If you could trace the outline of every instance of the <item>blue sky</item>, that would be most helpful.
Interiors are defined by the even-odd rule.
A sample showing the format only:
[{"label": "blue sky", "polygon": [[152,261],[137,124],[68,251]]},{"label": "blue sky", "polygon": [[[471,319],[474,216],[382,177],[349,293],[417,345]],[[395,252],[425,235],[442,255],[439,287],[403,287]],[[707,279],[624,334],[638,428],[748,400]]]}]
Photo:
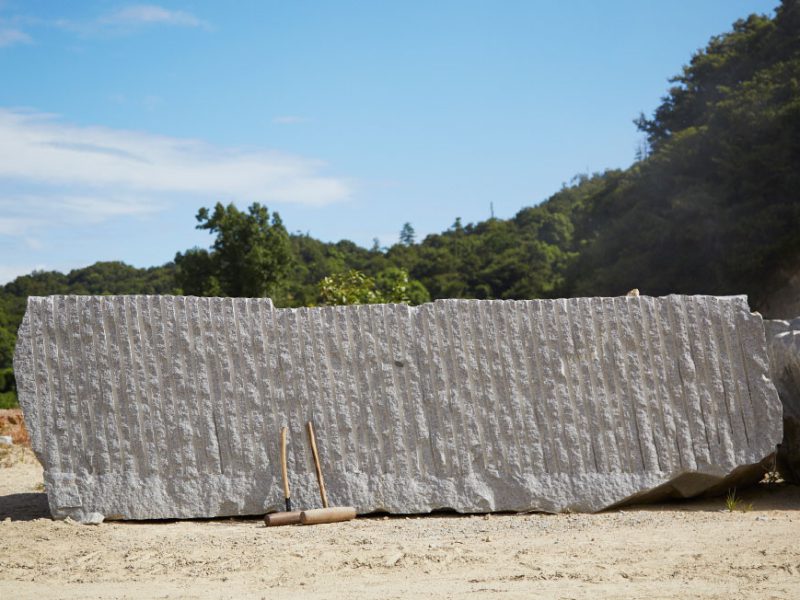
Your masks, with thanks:
[{"label": "blue sky", "polygon": [[194,230],[196,209],[220,201],[245,206],[256,200],[279,212],[289,230],[306,232],[325,240],[350,239],[368,247],[376,236],[384,246],[394,243],[403,223],[410,220],[420,237],[448,228],[458,216],[466,223],[488,218],[491,202],[497,217],[510,217],[521,208],[541,202],[577,174],[629,166],[641,137],[631,122],[641,111],[650,114],[668,88],[668,81],[711,36],[729,30],[732,22],[753,12],[771,14],[778,0],[574,1],[415,1],[391,2],[307,1],[167,2],[144,4],[108,1],[62,2],[0,0],[0,284],[33,269],[67,270],[102,260],[121,260],[140,267],[165,263],[179,250],[211,243],[207,233]]}]

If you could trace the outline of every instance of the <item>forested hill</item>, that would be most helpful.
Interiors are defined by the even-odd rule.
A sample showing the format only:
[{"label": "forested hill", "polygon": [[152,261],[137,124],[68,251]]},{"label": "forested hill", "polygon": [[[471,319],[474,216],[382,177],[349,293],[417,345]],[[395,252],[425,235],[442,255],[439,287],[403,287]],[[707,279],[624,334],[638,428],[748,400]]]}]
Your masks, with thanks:
[{"label": "forested hill", "polygon": [[[713,38],[671,82],[671,87],[652,117],[642,116],[635,122],[647,140],[647,149],[631,168],[580,177],[539,205],[522,209],[514,218],[462,225],[458,218],[449,229],[416,242],[411,226],[403,229],[402,241],[388,249],[359,247],[351,242],[325,243],[307,236],[289,235],[278,216],[257,205],[242,213],[232,206],[199,211],[198,226],[217,236],[213,247],[179,252],[173,264],[141,270],[119,263],[101,263],[65,274],[41,272],[18,278],[0,290],[0,369],[10,368],[15,333],[28,295],[60,293],[182,293],[272,296],[281,305],[292,306],[330,301],[370,301],[395,298],[416,303],[431,298],[528,298],[582,295],[619,295],[636,286],[645,294],[687,293],[748,294],[756,308],[786,269],[800,267],[800,0],[783,0],[774,17],[753,16],[735,23],[732,31]],[[4,384],[0,370],[0,394]]]}]

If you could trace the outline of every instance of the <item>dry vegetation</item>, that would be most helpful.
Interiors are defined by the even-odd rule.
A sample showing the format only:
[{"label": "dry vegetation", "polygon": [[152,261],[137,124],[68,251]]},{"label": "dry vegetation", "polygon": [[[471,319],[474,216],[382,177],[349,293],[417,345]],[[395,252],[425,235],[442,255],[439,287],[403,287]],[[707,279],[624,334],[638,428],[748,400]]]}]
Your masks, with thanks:
[{"label": "dry vegetation", "polygon": [[0,436],[11,436],[13,444],[10,446],[4,445],[0,445],[0,468],[9,468],[16,464],[35,462],[35,458],[30,450],[30,439],[20,409],[0,409]]},{"label": "dry vegetation", "polygon": [[10,435],[14,444],[30,447],[30,438],[20,409],[0,409],[0,436]]}]

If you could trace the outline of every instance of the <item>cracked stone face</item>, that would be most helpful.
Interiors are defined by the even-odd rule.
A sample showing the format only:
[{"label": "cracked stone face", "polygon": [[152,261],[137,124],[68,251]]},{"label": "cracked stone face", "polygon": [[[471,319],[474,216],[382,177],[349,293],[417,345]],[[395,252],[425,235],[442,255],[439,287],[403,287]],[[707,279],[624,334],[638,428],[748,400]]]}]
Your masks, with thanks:
[{"label": "cracked stone face", "polygon": [[771,374],[783,406],[784,435],[778,452],[778,465],[782,475],[786,481],[800,482],[800,317],[790,320],[768,320],[764,322],[767,338],[771,368]]},{"label": "cracked stone face", "polygon": [[465,512],[510,511],[596,511],[631,498],[646,499],[668,495],[687,496],[758,475],[758,465],[781,439],[781,406],[770,379],[762,318],[750,312],[745,297],[673,296],[514,301],[443,300],[417,307],[390,305],[275,309],[270,300],[157,296],[31,296],[14,355],[19,394],[34,449],[45,468],[46,489],[53,515],[81,520],[179,518],[258,514],[282,508],[279,429],[289,426],[289,474],[295,508],[315,508],[320,502],[304,423],[314,421],[330,505],[353,505],[360,512],[419,513],[444,508]]}]

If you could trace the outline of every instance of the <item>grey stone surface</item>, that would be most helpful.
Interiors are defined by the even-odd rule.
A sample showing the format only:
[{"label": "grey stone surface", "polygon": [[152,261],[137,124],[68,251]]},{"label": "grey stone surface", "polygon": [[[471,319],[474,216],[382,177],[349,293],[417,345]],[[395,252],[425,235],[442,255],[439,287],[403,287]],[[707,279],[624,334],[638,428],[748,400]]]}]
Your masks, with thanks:
[{"label": "grey stone surface", "polygon": [[446,508],[462,511],[595,511],[631,498],[702,493],[730,477],[747,479],[781,439],[781,407],[770,379],[762,319],[749,311],[745,297],[631,297],[528,301],[439,301],[414,308],[400,305],[275,309],[269,300],[156,296],[99,297],[57,296],[30,299],[14,357],[19,393],[34,448],[43,465],[52,515],[84,520],[94,511],[110,519],[178,518],[258,514],[283,507],[278,444],[280,427],[289,425],[289,469],[295,507],[318,507],[317,487],[303,424],[314,420],[331,505],[353,505],[361,512],[417,513]]},{"label": "grey stone surface", "polygon": [[102,524],[104,520],[104,516],[102,514],[95,512],[91,512],[84,515],[82,522],[88,525],[98,525]]},{"label": "grey stone surface", "polygon": [[790,320],[768,320],[764,322],[767,338],[771,368],[771,374],[783,406],[784,435],[778,453],[778,466],[785,480],[800,483],[800,317]]}]

